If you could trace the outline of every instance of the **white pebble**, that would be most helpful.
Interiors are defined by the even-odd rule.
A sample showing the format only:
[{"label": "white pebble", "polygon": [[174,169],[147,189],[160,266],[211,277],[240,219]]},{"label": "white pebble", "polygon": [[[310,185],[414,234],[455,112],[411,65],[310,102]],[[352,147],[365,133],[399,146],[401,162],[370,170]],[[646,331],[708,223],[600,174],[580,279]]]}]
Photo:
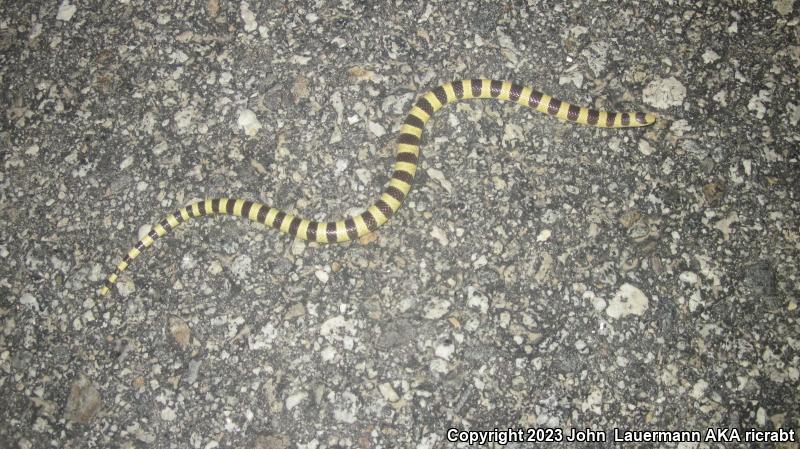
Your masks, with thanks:
[{"label": "white pebble", "polygon": [[160,414],[161,418],[162,419],[166,421],[173,421],[175,420],[177,416],[174,410],[173,410],[169,407],[167,407],[162,410]]},{"label": "white pebble", "polygon": [[68,0],[64,0],[60,5],[57,13],[56,20],[67,21],[71,20],[77,9],[76,6],[69,3]]},{"label": "white pebble", "polygon": [[641,316],[648,308],[649,304],[649,300],[640,289],[628,283],[624,283],[610,301],[605,313],[612,318],[618,318],[633,315]]},{"label": "white pebble", "polygon": [[428,168],[427,173],[431,178],[435,180],[444,188],[447,193],[451,193],[452,189],[452,185],[445,177],[442,171],[434,168]]},{"label": "white pebble", "polygon": [[688,284],[693,285],[697,284],[699,281],[699,277],[696,273],[687,271],[684,272],[683,272],[679,275],[679,279],[683,282]]},{"label": "white pebble", "polygon": [[455,349],[453,343],[447,344],[442,343],[436,346],[434,351],[434,355],[445,360],[449,360]]},{"label": "white pebble", "polygon": [[784,16],[791,14],[793,10],[793,4],[795,0],[773,0],[772,5],[775,10],[780,14]]},{"label": "white pebble", "polygon": [[489,263],[485,255],[482,255],[476,259],[473,263],[473,268],[477,269],[485,266]]},{"label": "white pebble", "polygon": [[285,406],[287,410],[291,410],[300,403],[307,398],[308,394],[304,392],[301,392],[288,396],[285,402]]},{"label": "white pebble", "polygon": [[320,334],[323,336],[328,336],[332,334],[336,329],[345,327],[347,324],[345,317],[341,315],[337,315],[327,320],[320,325]]},{"label": "white pebble", "polygon": [[316,277],[320,282],[324,284],[328,282],[329,278],[329,274],[327,272],[322,269],[318,269],[314,273]]},{"label": "white pebble", "polygon": [[759,427],[763,427],[766,426],[767,420],[767,415],[766,411],[763,407],[759,407],[756,412],[756,421]]},{"label": "white pebble", "polygon": [[251,136],[255,136],[262,127],[254,112],[248,109],[244,109],[239,112],[237,123],[239,129],[243,129],[246,135]]},{"label": "white pebble", "polygon": [[489,306],[489,299],[483,294],[472,286],[467,286],[467,294],[468,298],[467,302],[467,306],[471,308],[475,308],[479,309],[483,313],[487,313]]},{"label": "white pebble", "polygon": [[153,154],[157,156],[162,154],[168,149],[168,145],[166,141],[161,141],[152,148],[152,150]]},{"label": "white pebble", "polygon": [[678,106],[682,105],[687,93],[685,86],[674,77],[663,79],[657,79],[648,84],[643,91],[643,100],[645,103],[658,108],[665,108],[673,106]]},{"label": "white pebble", "polygon": [[191,125],[196,113],[192,106],[188,106],[175,113],[174,117],[175,123],[178,129],[183,130],[189,128]]},{"label": "white pebble", "polygon": [[393,388],[390,383],[383,383],[378,386],[379,390],[384,399],[389,402],[397,402],[400,398],[399,396]]},{"label": "white pebble", "polygon": [[365,169],[363,168],[358,168],[360,169],[356,169],[356,175],[360,182],[365,185],[369,185],[371,183],[372,175],[372,170]]},{"label": "white pebble", "polygon": [[250,256],[246,255],[241,255],[236,257],[230,267],[231,272],[239,279],[246,279],[252,270],[252,260]]},{"label": "white pebble", "polygon": [[335,348],[332,346],[327,346],[321,350],[320,354],[322,361],[327,362],[333,361],[335,358],[337,353]]},{"label": "white pebble", "polygon": [[131,166],[134,160],[132,156],[130,156],[126,158],[120,163],[120,170],[123,170]]},{"label": "white pebble", "polygon": [[430,233],[431,236],[439,242],[442,246],[447,246],[449,243],[449,241],[446,234],[443,230],[436,226],[434,226]]},{"label": "white pebble", "polygon": [[300,65],[306,65],[312,59],[310,56],[294,55],[290,58],[290,63]]},{"label": "white pebble", "polygon": [[551,237],[552,231],[548,229],[544,229],[537,235],[536,240],[538,242],[543,242],[547,241]]},{"label": "white pebble", "polygon": [[705,392],[709,385],[704,379],[700,379],[693,385],[692,390],[690,394],[694,399],[698,400],[704,396]]},{"label": "white pebble", "polygon": [[386,134],[386,130],[383,126],[376,122],[368,121],[368,128],[372,134],[374,134],[376,137],[380,137]]},{"label": "white pebble", "polygon": [[258,24],[257,23],[255,14],[249,9],[249,4],[243,1],[240,5],[240,15],[245,25],[244,28],[246,32],[251,32],[257,29]]},{"label": "white pebble", "polygon": [[449,309],[450,305],[449,301],[443,300],[433,300],[431,304],[427,306],[424,312],[424,318],[432,320],[438,319],[445,315]]},{"label": "white pebble", "polygon": [[650,155],[654,153],[655,149],[645,140],[639,140],[638,146],[638,150],[644,155]]},{"label": "white pebble", "polygon": [[432,372],[438,373],[440,374],[444,374],[448,373],[449,369],[448,365],[446,361],[441,359],[433,359],[429,366]]},{"label": "white pebble", "polygon": [[343,171],[347,169],[348,165],[349,165],[347,160],[345,159],[338,159],[335,164],[335,168],[334,171],[337,175],[342,173]]},{"label": "white pebble", "polygon": [[716,61],[720,59],[720,55],[710,49],[707,49],[703,54],[702,56],[704,63],[708,64]]},{"label": "white pebble", "polygon": [[20,304],[28,306],[34,308],[38,313],[39,309],[40,311],[38,301],[32,294],[28,293],[24,293],[19,300]]},{"label": "white pebble", "polygon": [[221,263],[217,260],[214,260],[209,264],[208,269],[209,274],[213,275],[217,275],[223,271],[223,267]]}]

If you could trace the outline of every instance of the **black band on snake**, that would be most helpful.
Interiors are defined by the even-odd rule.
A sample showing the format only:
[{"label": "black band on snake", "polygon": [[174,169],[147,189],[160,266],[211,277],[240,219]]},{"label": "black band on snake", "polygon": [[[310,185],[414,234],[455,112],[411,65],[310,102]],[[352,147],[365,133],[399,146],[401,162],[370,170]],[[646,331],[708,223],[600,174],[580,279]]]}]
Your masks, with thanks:
[{"label": "black band on snake", "polygon": [[505,81],[475,79],[451,82],[437,87],[421,96],[406,117],[397,139],[396,159],[391,177],[378,199],[359,215],[335,221],[318,222],[299,217],[269,206],[243,199],[216,198],[198,202],[183,207],[168,215],[153,227],[149,233],[136,243],[108,277],[98,293],[102,296],[106,295],[117,281],[119,276],[143,250],[184,222],[192,218],[215,214],[233,215],[255,221],[297,238],[322,243],[343,242],[358,238],[374,231],[389,220],[399,209],[411,188],[420,154],[419,143],[425,124],[435,112],[447,104],[462,100],[491,98],[518,103],[562,120],[591,126],[615,128],[648,126],[656,122],[653,114],[638,112],[626,112],[620,113],[601,111],[575,106],[551,97],[532,88]]}]

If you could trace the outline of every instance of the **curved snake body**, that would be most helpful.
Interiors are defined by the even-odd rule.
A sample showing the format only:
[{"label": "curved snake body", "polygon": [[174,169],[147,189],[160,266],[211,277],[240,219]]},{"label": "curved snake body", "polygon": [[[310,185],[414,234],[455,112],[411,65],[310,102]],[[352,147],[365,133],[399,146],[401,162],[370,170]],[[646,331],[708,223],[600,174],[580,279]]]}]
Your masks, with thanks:
[{"label": "curved snake body", "polygon": [[614,113],[575,106],[542,93],[532,88],[505,81],[476,79],[450,82],[435,88],[421,96],[409,112],[401,128],[397,140],[396,159],[391,177],[378,199],[361,214],[336,221],[319,222],[299,217],[275,208],[244,199],[218,198],[204,200],[185,206],[166,216],[132,247],[107,278],[99,293],[102,297],[107,294],[116,282],[119,276],[142,251],[152,245],[158,239],[191,218],[215,214],[233,215],[255,221],[297,238],[322,243],[342,242],[358,238],[375,230],[386,222],[400,207],[411,188],[420,154],[419,143],[426,123],[434,113],[447,104],[461,100],[491,98],[518,103],[562,120],[590,126],[613,128],[648,126],[655,122],[655,116],[649,113],[635,112]]}]

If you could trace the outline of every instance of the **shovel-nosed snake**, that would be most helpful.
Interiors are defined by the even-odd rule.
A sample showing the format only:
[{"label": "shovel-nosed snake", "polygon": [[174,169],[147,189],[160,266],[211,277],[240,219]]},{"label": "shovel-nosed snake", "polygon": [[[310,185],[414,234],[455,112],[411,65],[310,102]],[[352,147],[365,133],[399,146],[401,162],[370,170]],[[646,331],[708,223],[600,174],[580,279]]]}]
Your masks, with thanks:
[{"label": "shovel-nosed snake", "polygon": [[106,295],[117,281],[119,276],[143,250],[184,222],[192,218],[215,214],[233,215],[255,221],[297,238],[322,243],[346,242],[372,232],[385,223],[396,213],[409,193],[417,168],[420,153],[419,144],[426,123],[434,113],[447,104],[466,99],[495,99],[515,102],[562,120],[585,125],[610,128],[637,127],[652,125],[656,119],[653,114],[638,112],[615,113],[575,106],[552,97],[529,87],[506,81],[474,79],[450,82],[435,88],[421,96],[409,112],[401,128],[397,139],[396,158],[392,174],[378,199],[358,215],[335,221],[315,221],[296,216],[278,209],[245,199],[220,198],[208,199],[187,205],[166,216],[132,247],[108,277],[98,293],[102,296]]}]

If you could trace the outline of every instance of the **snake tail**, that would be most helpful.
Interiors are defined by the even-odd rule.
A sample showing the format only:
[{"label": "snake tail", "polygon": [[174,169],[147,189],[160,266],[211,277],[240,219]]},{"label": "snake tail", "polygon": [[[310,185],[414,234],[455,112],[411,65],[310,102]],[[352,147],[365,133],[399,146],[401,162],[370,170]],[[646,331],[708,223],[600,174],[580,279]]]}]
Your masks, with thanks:
[{"label": "snake tail", "polygon": [[396,158],[391,176],[378,199],[358,215],[335,221],[314,221],[299,217],[275,208],[245,199],[217,198],[196,202],[181,208],[166,216],[132,247],[105,281],[99,292],[100,296],[106,295],[135,258],[156,241],[189,219],[214,214],[232,215],[255,221],[297,238],[320,243],[343,242],[358,238],[374,231],[389,220],[397,211],[410,191],[420,156],[419,144],[425,125],[434,113],[449,103],[471,99],[494,99],[514,102],[559,119],[583,125],[610,128],[641,127],[653,124],[657,118],[652,114],[639,112],[609,112],[576,106],[552,97],[532,88],[506,81],[475,79],[450,82],[435,88],[420,97],[408,113],[397,137]]}]

